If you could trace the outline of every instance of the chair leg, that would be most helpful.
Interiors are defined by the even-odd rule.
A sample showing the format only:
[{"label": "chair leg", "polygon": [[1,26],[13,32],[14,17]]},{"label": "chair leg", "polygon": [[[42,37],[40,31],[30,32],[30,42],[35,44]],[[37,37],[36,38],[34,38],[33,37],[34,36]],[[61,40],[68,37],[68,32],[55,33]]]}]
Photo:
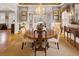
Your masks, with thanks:
[{"label": "chair leg", "polygon": [[71,32],[70,34],[70,40],[71,38]]},{"label": "chair leg", "polygon": [[76,48],[76,37],[74,37],[74,45]]},{"label": "chair leg", "polygon": [[59,43],[57,43],[57,47],[59,51]]},{"label": "chair leg", "polygon": [[67,42],[68,40],[68,32],[67,34]]},{"label": "chair leg", "polygon": [[21,48],[23,51],[24,43],[25,42],[22,42],[22,46]]},{"label": "chair leg", "polygon": [[32,51],[34,48],[34,43],[32,43]]},{"label": "chair leg", "polygon": [[71,44],[71,34],[73,33],[70,33],[70,40],[69,40]]},{"label": "chair leg", "polygon": [[64,32],[64,40],[65,38],[65,30]]},{"label": "chair leg", "polygon": [[26,45],[26,41],[24,44]]},{"label": "chair leg", "polygon": [[55,44],[56,46],[56,41]]},{"label": "chair leg", "polygon": [[45,50],[45,57],[46,55],[46,48]]},{"label": "chair leg", "polygon": [[36,48],[35,50],[35,57],[36,55]]},{"label": "chair leg", "polygon": [[47,48],[49,48],[49,43],[47,41]]}]

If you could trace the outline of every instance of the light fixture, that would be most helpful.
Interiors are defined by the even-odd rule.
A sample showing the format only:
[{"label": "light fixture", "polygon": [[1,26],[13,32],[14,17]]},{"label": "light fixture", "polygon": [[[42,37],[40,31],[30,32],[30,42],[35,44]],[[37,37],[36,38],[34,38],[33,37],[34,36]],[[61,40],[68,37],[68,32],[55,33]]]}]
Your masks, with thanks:
[{"label": "light fixture", "polygon": [[36,13],[39,14],[43,14],[45,10],[42,4],[40,3],[36,8]]}]

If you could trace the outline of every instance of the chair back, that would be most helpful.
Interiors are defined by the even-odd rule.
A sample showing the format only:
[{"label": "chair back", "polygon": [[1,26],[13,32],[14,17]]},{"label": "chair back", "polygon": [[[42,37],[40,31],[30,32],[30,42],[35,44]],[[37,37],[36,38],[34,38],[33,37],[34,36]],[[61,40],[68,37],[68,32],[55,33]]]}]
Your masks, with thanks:
[{"label": "chair back", "polygon": [[60,39],[60,32],[59,31],[57,38],[59,42]]},{"label": "chair back", "polygon": [[42,39],[46,39],[47,35],[47,32],[44,30],[40,31],[36,30],[34,32],[34,38],[36,38],[41,40]]},{"label": "chair back", "polygon": [[[46,55],[47,43],[46,37],[47,39],[46,35],[47,37],[47,32],[44,30],[35,30],[34,33],[34,43],[35,55],[36,57],[36,51],[45,51],[45,57]],[[45,32],[45,33],[44,34],[44,32]],[[45,40],[44,41],[44,39],[45,39]]]},{"label": "chair back", "polygon": [[56,36],[56,38],[59,42],[61,30],[60,28],[60,25],[57,25],[57,28],[55,25],[54,29],[54,33]]},{"label": "chair back", "polygon": [[22,35],[25,35],[26,31],[26,28],[24,27],[22,27],[20,31]]}]

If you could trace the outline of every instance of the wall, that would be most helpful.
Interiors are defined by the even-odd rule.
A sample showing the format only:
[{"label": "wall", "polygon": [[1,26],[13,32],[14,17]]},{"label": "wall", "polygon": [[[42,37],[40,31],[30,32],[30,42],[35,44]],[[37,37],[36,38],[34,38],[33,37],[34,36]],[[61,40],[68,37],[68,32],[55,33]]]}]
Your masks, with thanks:
[{"label": "wall", "polygon": [[79,25],[79,4],[75,4],[75,20]]},{"label": "wall", "polygon": [[[74,16],[74,8],[71,6],[74,4],[70,3],[72,4],[65,5],[64,10],[62,13],[62,26],[69,26],[73,21],[74,19],[75,21]],[[69,9],[70,9],[68,13],[67,10]],[[69,7],[68,8],[68,6],[69,6]]]},{"label": "wall", "polygon": [[[31,23],[37,22],[38,21],[39,22],[39,21],[45,21],[47,23],[47,28],[50,29],[53,27],[51,26],[51,21],[52,23],[55,23],[53,22],[54,20],[53,20],[53,11],[52,11],[52,6],[44,6],[44,9],[45,11],[44,12],[46,13],[46,15],[42,15],[42,17],[40,18],[39,14],[36,13],[36,7],[38,7],[38,6],[28,6],[28,13],[32,14],[33,15],[28,17],[29,24],[31,22]],[[33,26],[29,26],[29,29],[32,29],[32,27],[34,27],[34,25]],[[42,19],[42,20],[39,20]],[[43,17],[43,16],[45,16]],[[35,21],[35,20],[37,20]],[[36,15],[37,14],[37,15]],[[35,17],[36,17],[36,18]],[[32,20],[33,20],[33,21]],[[32,21],[32,22],[31,21]],[[30,24],[31,25],[31,24]],[[31,28],[30,28],[31,27]]]},{"label": "wall", "polygon": [[[8,22],[9,20],[9,28],[10,26],[10,25],[14,19],[15,21],[15,33],[20,29],[18,27],[19,25],[17,21],[17,3],[0,3],[0,10],[2,10],[6,9],[4,10],[9,9],[14,11],[14,13],[13,14],[9,14],[9,17],[10,15]],[[5,21],[3,17],[0,21],[2,21],[0,23],[4,23]]]},{"label": "wall", "polygon": [[[8,20],[9,27],[8,25],[9,29],[11,27],[10,24],[12,24],[12,21],[15,20],[15,32],[16,34],[19,30],[19,27],[18,16],[17,17],[18,13],[18,4],[16,3],[0,3],[0,10],[7,9],[7,8],[14,11],[14,13],[13,14],[9,14],[10,18],[9,16],[9,22]],[[45,13],[49,13],[49,16],[48,14],[46,22],[50,24],[46,25],[51,28],[52,28],[51,21],[54,26],[53,22],[54,23],[55,23],[53,18],[52,7],[50,6],[45,6]],[[28,16],[29,16],[29,12],[30,13],[34,14],[35,12],[35,7],[33,6],[29,6],[28,9]],[[26,23],[26,27],[31,28],[27,26],[29,26],[29,17],[28,18],[28,21],[24,22],[20,22],[22,25],[22,23]],[[3,17],[0,21],[0,23],[5,23],[5,18]],[[53,9],[55,9],[54,7]],[[33,19],[33,18],[32,17],[32,19]],[[45,21],[45,18],[44,19]]]},{"label": "wall", "polygon": [[0,14],[0,24],[5,23],[5,14],[1,13]]}]

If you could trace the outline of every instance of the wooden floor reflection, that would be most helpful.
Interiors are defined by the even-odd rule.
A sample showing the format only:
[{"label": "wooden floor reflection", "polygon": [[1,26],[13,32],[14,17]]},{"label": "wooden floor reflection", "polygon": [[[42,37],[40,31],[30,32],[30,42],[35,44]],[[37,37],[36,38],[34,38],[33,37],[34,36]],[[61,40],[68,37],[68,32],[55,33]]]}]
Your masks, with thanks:
[{"label": "wooden floor reflection", "polygon": [[[56,46],[54,46],[56,45],[52,43],[50,47],[51,48],[48,48],[47,52],[47,56],[79,56],[79,50],[77,49],[69,43],[65,40],[67,39],[64,39],[63,35],[61,35],[60,44],[60,49],[58,50]],[[34,56],[34,51],[29,47],[24,47],[23,51],[22,49],[21,51],[21,43],[22,43],[19,39],[18,42],[15,38],[15,40],[11,42],[11,41],[7,43],[10,43],[6,46],[2,48],[0,48],[0,55],[7,55],[10,56],[8,55],[13,56]],[[38,51],[37,54],[37,56],[44,56],[44,52],[40,51]]]}]

